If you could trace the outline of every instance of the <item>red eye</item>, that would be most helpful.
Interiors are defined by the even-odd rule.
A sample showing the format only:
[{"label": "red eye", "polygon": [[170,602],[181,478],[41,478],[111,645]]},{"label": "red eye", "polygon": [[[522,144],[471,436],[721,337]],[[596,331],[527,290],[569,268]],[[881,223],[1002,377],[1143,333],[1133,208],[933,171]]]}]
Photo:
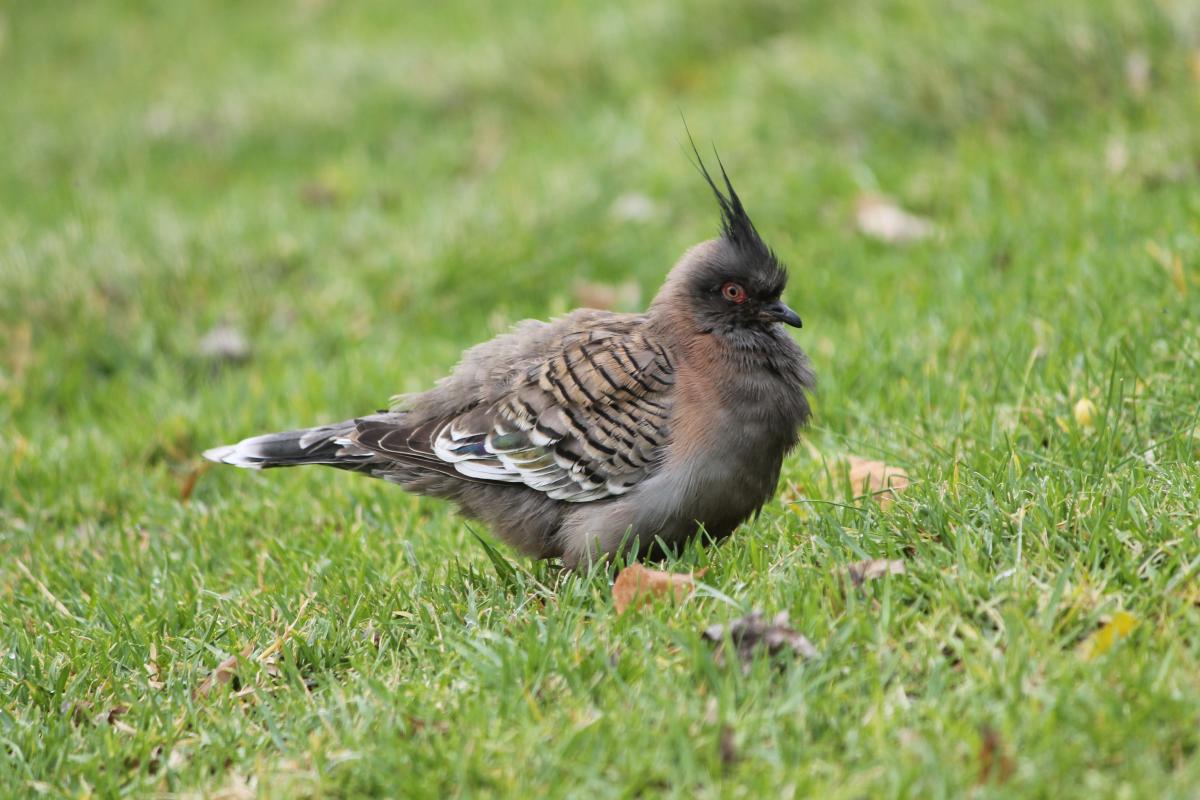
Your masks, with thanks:
[{"label": "red eye", "polygon": [[721,289],[722,294],[727,300],[736,304],[742,304],[747,298],[747,294],[742,286],[733,282],[726,282]]}]

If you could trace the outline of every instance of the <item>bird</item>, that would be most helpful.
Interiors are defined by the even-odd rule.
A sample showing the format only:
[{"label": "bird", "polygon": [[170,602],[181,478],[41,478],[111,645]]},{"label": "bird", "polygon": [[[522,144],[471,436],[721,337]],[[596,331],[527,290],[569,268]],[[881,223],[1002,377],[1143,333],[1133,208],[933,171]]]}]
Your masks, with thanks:
[{"label": "bird", "polygon": [[721,188],[692,144],[696,165],[715,197],[720,214],[720,235],[689,248],[675,264],[645,312],[633,314],[581,308],[549,321],[524,320],[499,336],[466,350],[455,368],[429,390],[394,398],[390,409],[328,425],[261,435],[203,452],[210,461],[252,469],[318,464],[379,477],[415,494],[450,500],[468,518],[479,520],[515,549],[537,559],[559,559],[568,571],[624,555],[631,559],[659,558],[700,534],[719,542],[760,511],[776,492],[783,461],[810,420],[815,377],[808,357],[783,326],[803,327],[800,316],[781,300],[789,275],[778,255],[762,241],[719,157]]}]

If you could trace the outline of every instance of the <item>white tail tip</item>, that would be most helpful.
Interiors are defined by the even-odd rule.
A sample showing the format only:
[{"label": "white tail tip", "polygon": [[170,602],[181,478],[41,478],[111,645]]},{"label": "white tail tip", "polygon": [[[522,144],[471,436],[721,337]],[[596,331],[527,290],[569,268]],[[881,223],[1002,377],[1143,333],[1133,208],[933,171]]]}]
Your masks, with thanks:
[{"label": "white tail tip", "polygon": [[241,443],[212,448],[203,452],[203,457],[209,461],[231,465],[244,468],[261,469],[262,465],[261,461],[249,459],[246,452],[239,453]]}]

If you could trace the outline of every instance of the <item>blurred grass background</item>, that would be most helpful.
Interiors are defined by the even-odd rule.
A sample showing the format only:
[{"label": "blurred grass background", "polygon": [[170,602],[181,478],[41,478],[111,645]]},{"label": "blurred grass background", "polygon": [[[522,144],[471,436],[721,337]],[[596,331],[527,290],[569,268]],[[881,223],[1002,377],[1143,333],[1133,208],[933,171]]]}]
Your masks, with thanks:
[{"label": "blurred grass background", "polygon": [[[1190,796],[1200,784],[1197,605],[1200,308],[1200,6],[1188,0],[1085,2],[658,2],[479,4],[49,2],[0,7],[0,788],[9,794],[516,795],[675,796]],[[202,474],[188,503],[180,499],[203,448],[259,432],[341,419],[429,385],[470,345],[527,316],[545,317],[611,292],[620,311],[641,308],[682,250],[716,231],[714,203],[685,156],[683,115],[700,143],[714,142],[763,234],[792,268],[788,296],[821,379],[812,445],[787,463],[788,498],[845,499],[821,479],[823,456],[849,451],[902,464],[919,482],[889,509],[777,502],[723,548],[689,550],[672,569],[708,566],[711,591],[683,607],[616,619],[603,576],[562,578],[541,564],[512,592],[449,509],[352,476],[315,471]],[[718,670],[697,631],[749,607],[789,611],[823,656],[784,672]],[[937,235],[905,247],[875,241],[855,229],[856,204],[882,194],[936,225]],[[196,700],[192,689],[221,660],[251,644],[258,653],[295,622],[278,662],[240,678],[251,694]],[[1075,646],[1120,608],[1143,622],[1106,661],[1081,660]],[[846,595],[835,572],[866,556],[906,557],[909,573]],[[249,345],[244,361],[213,355],[203,342],[214,328],[238,331]],[[1098,409],[1091,427],[1071,413],[1084,397]]]}]

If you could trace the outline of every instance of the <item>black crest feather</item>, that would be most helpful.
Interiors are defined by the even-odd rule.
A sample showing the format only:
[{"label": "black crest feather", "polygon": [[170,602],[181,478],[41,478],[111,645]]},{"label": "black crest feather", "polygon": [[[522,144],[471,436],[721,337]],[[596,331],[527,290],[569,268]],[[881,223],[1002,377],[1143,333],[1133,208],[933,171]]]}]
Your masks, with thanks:
[{"label": "black crest feather", "polygon": [[719,155],[714,148],[714,155],[717,161],[725,187],[725,193],[720,189],[707,169],[688,129],[689,142],[696,159],[696,165],[715,195],[722,214],[722,236],[733,244],[743,249],[757,251],[765,257],[772,257],[769,248],[765,245],[748,215],[728,176]]}]

